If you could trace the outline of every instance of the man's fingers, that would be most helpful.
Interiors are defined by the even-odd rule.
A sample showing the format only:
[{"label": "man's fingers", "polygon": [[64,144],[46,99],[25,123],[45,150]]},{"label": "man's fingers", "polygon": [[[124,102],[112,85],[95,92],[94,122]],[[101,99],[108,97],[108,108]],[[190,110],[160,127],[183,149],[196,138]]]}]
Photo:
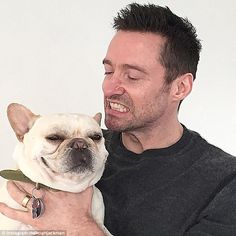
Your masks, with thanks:
[{"label": "man's fingers", "polygon": [[30,198],[31,194],[30,194],[26,192],[20,187],[15,183],[12,181],[8,181],[7,184],[7,189],[11,197],[18,203],[23,206],[23,205],[28,208],[31,209],[32,201],[32,199],[30,199],[27,201],[28,200],[24,198]]},{"label": "man's fingers", "polygon": [[29,221],[29,216],[28,212],[23,211],[14,209],[9,207],[4,203],[0,203],[0,213],[1,213],[7,217],[15,220],[23,222],[27,222],[28,219]]},{"label": "man's fingers", "polygon": [[12,183],[11,182],[15,184],[18,188],[20,190],[27,193],[31,193],[33,188],[35,188],[35,185],[31,184],[32,183],[27,183],[15,181],[8,181],[8,183]]}]

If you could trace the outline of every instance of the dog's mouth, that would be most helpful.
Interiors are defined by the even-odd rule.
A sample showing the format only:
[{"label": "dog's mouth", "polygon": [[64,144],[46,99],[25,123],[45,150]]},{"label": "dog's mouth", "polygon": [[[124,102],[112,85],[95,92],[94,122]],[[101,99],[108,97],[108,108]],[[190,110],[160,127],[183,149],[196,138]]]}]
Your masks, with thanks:
[{"label": "dog's mouth", "polygon": [[[42,162],[45,167],[54,173],[71,173],[73,172],[78,173],[82,173],[86,171],[90,171],[93,172],[93,159],[92,154],[88,149],[84,149],[83,151],[75,149],[68,149],[64,154],[60,161],[60,163],[58,159],[56,160],[49,160],[49,162],[46,158],[42,156],[41,159]],[[51,161],[55,162],[51,164]],[[57,162],[57,165],[54,164]]]},{"label": "dog's mouth", "polygon": [[41,157],[41,160],[45,167],[49,169],[54,173],[56,172],[50,167],[48,163],[44,157]]},{"label": "dog's mouth", "polygon": [[41,159],[42,163],[47,167],[50,168],[47,162],[44,157],[41,157]]},{"label": "dog's mouth", "polygon": [[89,171],[94,172],[93,168],[92,167],[90,168],[86,168],[80,165],[79,165],[72,167],[64,172],[65,173],[73,173],[71,172],[76,173],[82,173],[89,170]]}]

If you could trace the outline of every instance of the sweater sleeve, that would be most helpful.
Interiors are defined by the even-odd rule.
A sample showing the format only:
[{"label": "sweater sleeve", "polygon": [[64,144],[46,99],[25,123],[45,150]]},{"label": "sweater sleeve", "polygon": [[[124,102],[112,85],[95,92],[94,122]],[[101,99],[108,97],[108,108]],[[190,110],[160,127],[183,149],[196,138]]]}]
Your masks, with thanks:
[{"label": "sweater sleeve", "polygon": [[208,205],[201,213],[197,224],[194,225],[183,235],[188,236],[208,236],[212,235],[217,236],[229,236],[236,235],[236,177],[231,182],[226,185],[213,199]]}]

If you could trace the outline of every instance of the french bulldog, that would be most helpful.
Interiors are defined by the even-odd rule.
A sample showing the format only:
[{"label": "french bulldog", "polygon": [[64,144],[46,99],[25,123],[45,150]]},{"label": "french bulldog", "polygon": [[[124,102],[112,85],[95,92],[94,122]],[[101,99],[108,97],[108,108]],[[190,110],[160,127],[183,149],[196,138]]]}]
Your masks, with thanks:
[{"label": "french bulldog", "polygon": [[[18,140],[13,156],[19,169],[23,172],[23,174],[33,181],[57,190],[67,191],[77,193],[85,190],[88,186],[93,186],[92,210],[92,214],[96,222],[103,228],[106,235],[111,235],[103,225],[104,211],[103,199],[100,191],[94,185],[102,176],[108,153],[105,147],[103,135],[100,127],[101,117],[100,112],[93,117],[82,114],[64,114],[36,115],[23,105],[15,103],[8,105],[7,113],[9,121],[15,133]],[[0,230],[32,230],[32,227],[10,219],[0,213]],[[8,193],[5,182],[0,193],[0,201],[4,202],[11,207],[23,210],[27,210],[12,199]]]}]

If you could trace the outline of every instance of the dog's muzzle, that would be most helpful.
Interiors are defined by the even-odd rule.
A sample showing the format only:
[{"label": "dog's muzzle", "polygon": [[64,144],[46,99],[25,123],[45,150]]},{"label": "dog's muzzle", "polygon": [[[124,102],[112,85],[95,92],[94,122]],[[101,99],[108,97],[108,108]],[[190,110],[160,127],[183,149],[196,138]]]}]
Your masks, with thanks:
[{"label": "dog's muzzle", "polygon": [[79,138],[75,138],[68,144],[68,148],[70,148],[70,150],[68,154],[67,161],[68,165],[71,167],[70,171],[82,171],[86,169],[91,169],[92,167],[92,154],[90,150],[89,151],[89,146],[85,139]]}]

